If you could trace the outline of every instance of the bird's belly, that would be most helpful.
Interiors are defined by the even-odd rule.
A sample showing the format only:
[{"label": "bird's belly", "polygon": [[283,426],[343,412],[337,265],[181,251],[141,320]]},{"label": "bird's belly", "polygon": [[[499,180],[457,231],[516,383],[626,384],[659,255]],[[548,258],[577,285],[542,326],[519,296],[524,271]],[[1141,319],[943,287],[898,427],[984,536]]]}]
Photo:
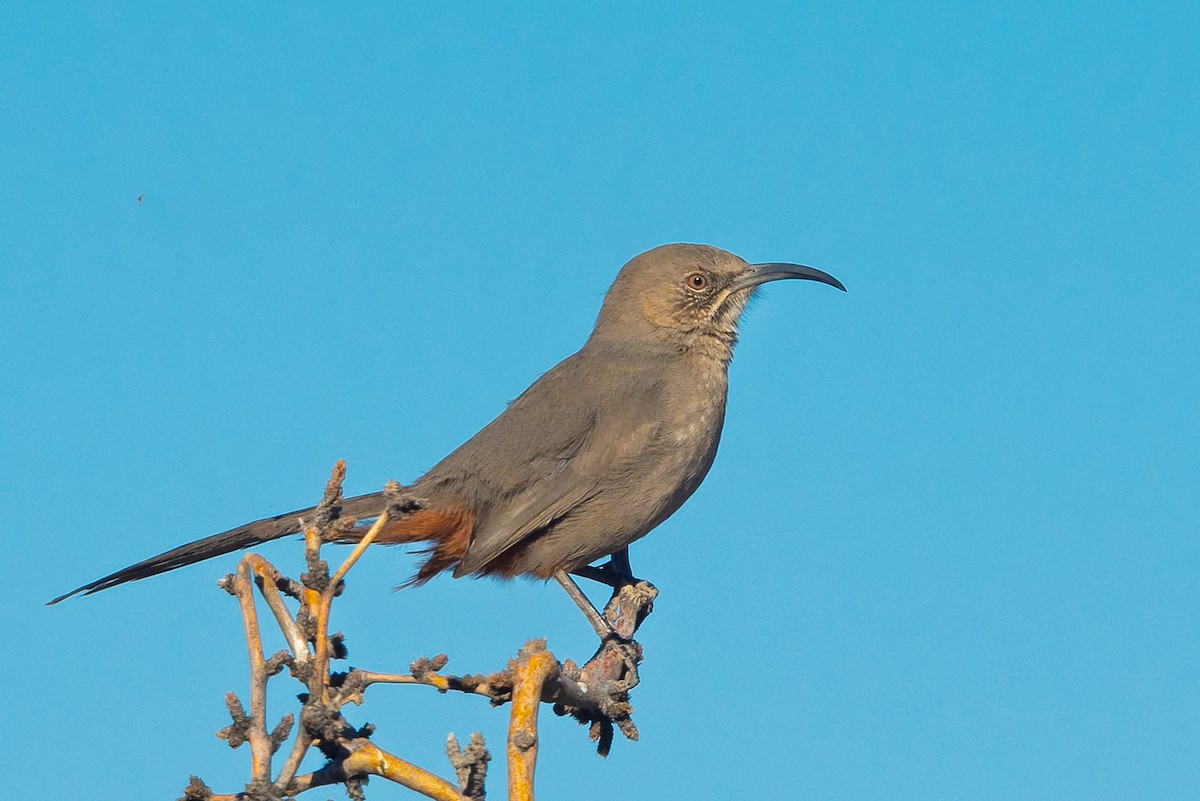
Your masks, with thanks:
[{"label": "bird's belly", "polygon": [[636,470],[607,485],[586,502],[524,545],[513,566],[515,572],[547,577],[559,569],[573,570],[609,555],[646,535],[676,511],[699,486],[711,466],[719,437],[719,420],[716,425],[663,438],[663,449],[636,465]]}]

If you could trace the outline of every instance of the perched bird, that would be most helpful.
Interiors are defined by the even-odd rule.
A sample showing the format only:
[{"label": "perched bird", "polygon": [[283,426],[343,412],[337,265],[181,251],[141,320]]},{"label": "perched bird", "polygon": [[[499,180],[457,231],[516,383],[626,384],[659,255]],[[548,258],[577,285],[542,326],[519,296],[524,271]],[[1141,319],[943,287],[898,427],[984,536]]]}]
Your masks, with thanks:
[{"label": "perched bird", "polygon": [[[608,571],[616,581],[629,577],[627,546],[661,524],[696,490],[713,463],[725,419],[728,368],[738,336],[738,322],[751,296],[763,283],[783,279],[814,280],[845,290],[840,281],[815,268],[785,263],[750,264],[729,252],[703,245],[671,244],[646,251],[623,266],[606,295],[593,330],[584,347],[546,373],[484,428],[404,490],[416,503],[409,515],[387,521],[376,543],[424,543],[424,561],[408,583],[419,584],[448,569],[455,575],[555,578],[571,592],[570,571],[603,578],[590,564],[609,555]],[[314,511],[308,508],[252,522],[182,546],[97,579],[49,602],[56,603],[77,593],[89,594],[297,532],[299,518]],[[340,514],[362,519],[379,516],[384,504],[381,492],[345,499]]]}]

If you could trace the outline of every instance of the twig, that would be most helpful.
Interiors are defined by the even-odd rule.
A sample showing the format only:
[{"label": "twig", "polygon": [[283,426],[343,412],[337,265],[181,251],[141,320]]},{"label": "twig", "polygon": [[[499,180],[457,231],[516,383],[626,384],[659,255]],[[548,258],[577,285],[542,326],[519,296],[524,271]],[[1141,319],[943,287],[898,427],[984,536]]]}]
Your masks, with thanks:
[{"label": "twig", "polygon": [[368,546],[373,542],[388,520],[388,513],[383,511],[368,531],[356,545],[350,554],[334,574],[325,592],[324,600],[327,606],[331,603],[337,586],[362,555]]},{"label": "twig", "polygon": [[239,564],[234,587],[241,610],[250,664],[251,684],[251,713],[249,722],[248,737],[252,752],[252,783],[269,782],[272,750],[265,726],[266,716],[266,687],[267,677],[260,633],[253,595],[250,567],[246,559]]},{"label": "twig", "polygon": [[273,614],[288,644],[297,667],[307,666],[309,655],[306,639],[284,603],[277,586],[281,576],[276,568],[260,556],[252,553],[245,558],[255,575],[259,578],[258,585],[260,591]]},{"label": "twig", "polygon": [[[366,549],[376,537],[388,520],[388,515],[385,510],[343,563],[329,580],[316,600],[315,612],[316,630],[314,641],[315,650],[314,659],[314,681],[320,681],[319,689],[324,701],[329,701],[327,676],[329,672],[329,650],[328,627],[332,601],[343,578],[358,560]],[[310,687],[311,692],[316,693],[318,688]]]}]

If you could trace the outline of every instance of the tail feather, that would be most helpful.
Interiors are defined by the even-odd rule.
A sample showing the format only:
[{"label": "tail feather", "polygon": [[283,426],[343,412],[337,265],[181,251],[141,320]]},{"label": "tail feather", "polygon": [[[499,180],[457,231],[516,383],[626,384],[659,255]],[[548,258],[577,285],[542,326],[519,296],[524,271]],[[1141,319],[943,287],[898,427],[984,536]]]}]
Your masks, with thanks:
[{"label": "tail feather", "polygon": [[[300,518],[310,516],[316,507],[310,507],[250,523],[188,543],[120,570],[81,586],[50,601],[47,605],[52,605],[78,594],[87,595],[122,584],[138,580],[286,536],[300,531]],[[382,513],[381,492],[344,499],[341,510],[342,516],[364,517]]]}]

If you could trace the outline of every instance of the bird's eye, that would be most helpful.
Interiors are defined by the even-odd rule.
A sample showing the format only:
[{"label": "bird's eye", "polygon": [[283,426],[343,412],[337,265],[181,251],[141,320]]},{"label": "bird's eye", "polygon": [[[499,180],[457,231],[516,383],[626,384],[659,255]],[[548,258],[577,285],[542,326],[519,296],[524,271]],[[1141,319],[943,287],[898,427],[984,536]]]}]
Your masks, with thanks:
[{"label": "bird's eye", "polygon": [[697,291],[705,289],[708,284],[708,279],[702,272],[694,272],[685,277],[685,282],[689,289]]}]

